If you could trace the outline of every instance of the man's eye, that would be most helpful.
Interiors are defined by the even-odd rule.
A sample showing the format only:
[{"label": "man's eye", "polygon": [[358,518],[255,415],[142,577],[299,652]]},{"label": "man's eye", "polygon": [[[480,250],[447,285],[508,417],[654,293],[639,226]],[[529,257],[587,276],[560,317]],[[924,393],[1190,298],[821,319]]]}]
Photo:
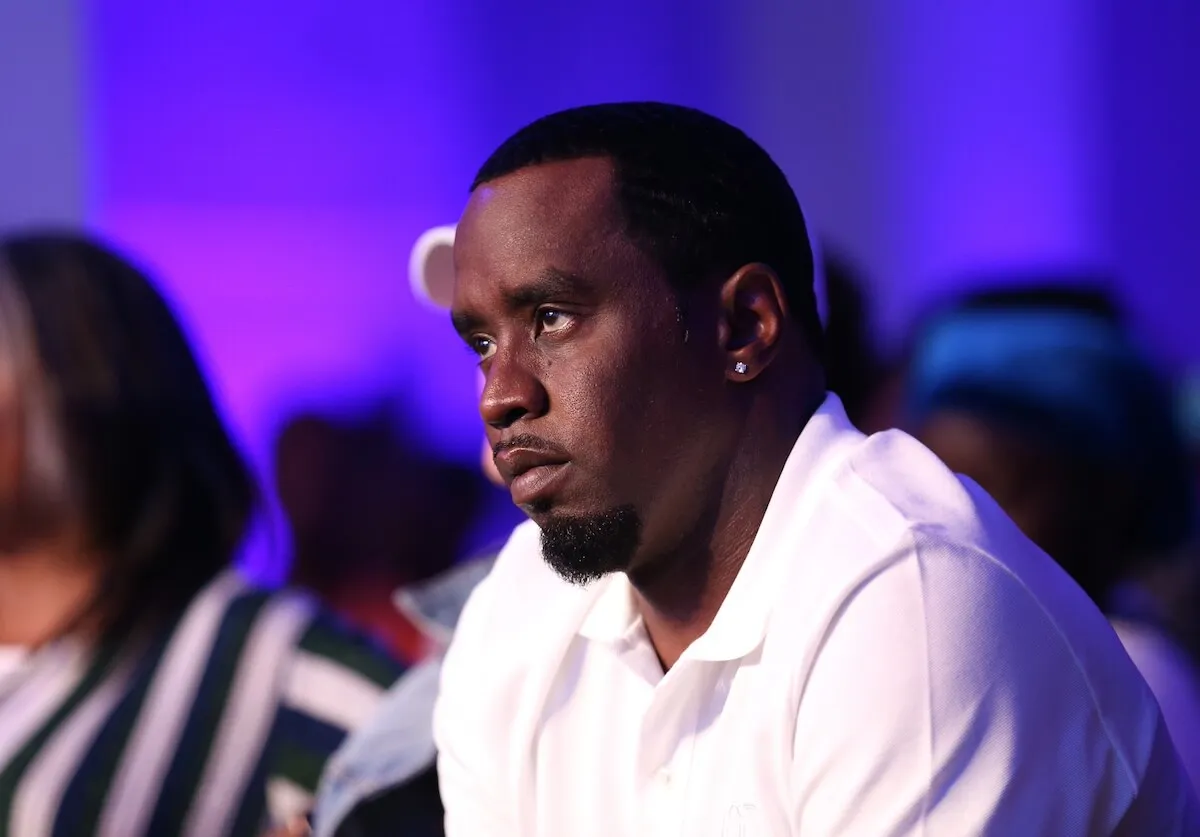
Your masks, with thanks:
[{"label": "man's eye", "polygon": [[548,308],[539,311],[537,315],[538,324],[542,333],[552,333],[560,330],[570,324],[572,320],[571,315],[564,312]]},{"label": "man's eye", "polygon": [[468,348],[482,361],[487,359],[495,352],[495,343],[491,338],[484,336],[473,336],[467,339]]}]

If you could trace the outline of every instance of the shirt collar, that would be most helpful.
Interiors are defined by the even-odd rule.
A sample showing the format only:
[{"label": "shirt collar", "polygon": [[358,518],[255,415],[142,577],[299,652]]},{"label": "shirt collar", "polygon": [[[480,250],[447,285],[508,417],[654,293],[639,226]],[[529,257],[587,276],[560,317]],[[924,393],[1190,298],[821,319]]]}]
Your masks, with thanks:
[{"label": "shirt collar", "polygon": [[640,628],[642,620],[635,606],[632,586],[625,573],[614,573],[595,583],[603,586],[598,592],[579,630],[581,636],[591,640],[614,645],[626,640]]},{"label": "shirt collar", "polygon": [[[838,397],[830,393],[800,434],[784,466],[753,544],[711,626],[684,652],[683,659],[722,661],[740,659],[755,650],[765,637],[771,610],[783,575],[800,557],[798,548],[830,472],[863,436],[850,422]],[[605,585],[598,593],[578,633],[587,638],[614,644],[626,638],[642,624],[634,604],[630,582],[624,574],[614,574],[597,583]]]}]

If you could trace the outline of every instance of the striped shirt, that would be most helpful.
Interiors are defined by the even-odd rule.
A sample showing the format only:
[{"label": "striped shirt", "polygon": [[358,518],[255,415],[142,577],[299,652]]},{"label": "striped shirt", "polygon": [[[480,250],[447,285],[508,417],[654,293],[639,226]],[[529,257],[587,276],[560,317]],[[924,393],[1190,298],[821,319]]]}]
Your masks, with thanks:
[{"label": "striped shirt", "polygon": [[324,764],[349,732],[369,717],[388,686],[402,673],[402,667],[367,641],[346,633],[305,598],[291,593],[270,594],[252,589],[232,570],[212,581],[170,627],[132,647],[104,648],[64,640],[31,655],[16,675],[10,673],[0,694],[0,837],[223,837],[253,836],[308,809]]}]

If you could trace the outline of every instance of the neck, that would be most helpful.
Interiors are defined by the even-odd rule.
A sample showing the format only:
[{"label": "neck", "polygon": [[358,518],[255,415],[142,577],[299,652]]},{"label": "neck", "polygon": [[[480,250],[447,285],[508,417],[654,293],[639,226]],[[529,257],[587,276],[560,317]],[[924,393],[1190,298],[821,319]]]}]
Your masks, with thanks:
[{"label": "neck", "polygon": [[99,586],[101,569],[98,563],[64,551],[45,549],[0,555],[0,644],[34,647],[50,642],[71,629],[85,612]]},{"label": "neck", "polygon": [[805,423],[816,409],[815,404],[800,421],[772,416],[750,421],[739,437],[748,441],[736,449],[724,472],[722,489],[708,511],[681,543],[669,553],[644,563],[645,570],[629,573],[637,605],[664,670],[671,668],[690,644],[700,637],[709,627],[725,599],[754,542],[784,466]]}]

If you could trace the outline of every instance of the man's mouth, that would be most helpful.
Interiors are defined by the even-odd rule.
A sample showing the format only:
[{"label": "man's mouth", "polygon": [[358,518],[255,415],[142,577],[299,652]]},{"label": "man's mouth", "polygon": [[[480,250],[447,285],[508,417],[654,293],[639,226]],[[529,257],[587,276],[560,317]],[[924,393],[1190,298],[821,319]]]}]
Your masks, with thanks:
[{"label": "man's mouth", "polygon": [[543,499],[553,490],[569,471],[569,459],[560,452],[524,447],[509,447],[500,451],[495,458],[498,469],[509,487],[514,503],[524,507]]}]

